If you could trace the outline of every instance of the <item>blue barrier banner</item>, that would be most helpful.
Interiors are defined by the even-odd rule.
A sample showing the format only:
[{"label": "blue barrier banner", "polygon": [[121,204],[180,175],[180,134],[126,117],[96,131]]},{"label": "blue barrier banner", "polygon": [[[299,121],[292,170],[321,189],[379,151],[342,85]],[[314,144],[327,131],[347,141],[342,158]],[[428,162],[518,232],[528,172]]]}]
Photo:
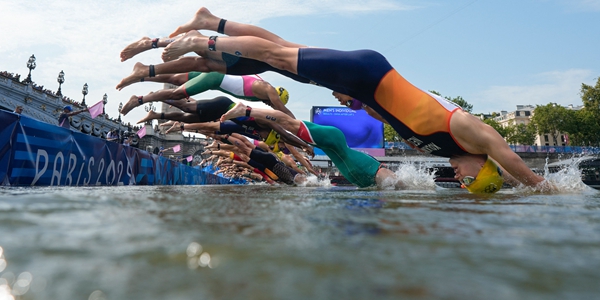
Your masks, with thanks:
[{"label": "blue barrier banner", "polygon": [[227,178],[208,173],[196,167],[192,167],[142,150],[52,125],[24,116],[0,110],[0,183],[4,185],[23,186],[74,186],[117,185],[174,185],[227,184],[236,183]]},{"label": "blue barrier banner", "polygon": [[0,147],[0,184],[5,185],[9,183],[3,181],[7,178],[7,174],[11,166],[12,156],[12,146],[14,142],[12,138],[15,130],[19,115],[11,113],[4,113],[0,111],[0,132],[0,142],[2,143]]}]

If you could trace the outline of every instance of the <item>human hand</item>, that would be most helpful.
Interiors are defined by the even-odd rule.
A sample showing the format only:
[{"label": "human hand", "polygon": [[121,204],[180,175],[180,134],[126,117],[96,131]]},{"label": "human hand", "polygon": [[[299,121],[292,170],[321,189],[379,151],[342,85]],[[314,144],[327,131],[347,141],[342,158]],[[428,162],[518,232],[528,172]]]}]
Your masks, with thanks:
[{"label": "human hand", "polygon": [[315,155],[314,150],[312,146],[308,146],[308,148],[303,147],[303,150],[308,154],[312,157],[310,158],[314,158]]},{"label": "human hand", "polygon": [[555,193],[559,193],[560,191],[559,187],[553,182],[551,182],[547,179],[546,179],[535,186],[535,190],[544,193],[550,193],[554,194]]}]

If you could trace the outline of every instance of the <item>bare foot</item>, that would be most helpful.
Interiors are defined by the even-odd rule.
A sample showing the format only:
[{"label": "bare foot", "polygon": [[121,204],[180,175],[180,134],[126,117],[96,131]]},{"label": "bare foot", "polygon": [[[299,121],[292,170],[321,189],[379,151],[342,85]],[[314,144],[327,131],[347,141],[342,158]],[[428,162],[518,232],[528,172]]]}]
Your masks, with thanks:
[{"label": "bare foot", "polygon": [[199,45],[204,45],[197,38],[205,38],[205,36],[194,30],[190,30],[183,37],[178,39],[171,43],[163,50],[162,57],[163,61],[168,61],[176,59],[190,52],[195,52]]},{"label": "bare foot", "polygon": [[122,79],[116,87],[116,89],[120,91],[121,90],[125,87],[134,83],[139,82],[143,78],[149,76],[149,66],[143,64],[139,62],[137,62],[134,66],[132,73],[126,77]]},{"label": "bare foot", "polygon": [[220,121],[220,122],[224,122],[225,120],[232,119],[238,117],[244,116],[247,108],[248,107],[241,102],[238,102],[233,108],[221,116]]},{"label": "bare foot", "polygon": [[162,123],[158,126],[162,127],[171,126],[175,123],[177,123],[176,121],[170,120],[169,121]]},{"label": "bare foot", "polygon": [[217,148],[217,145],[220,144],[216,142],[218,141],[214,141],[209,145],[205,146],[205,148]]},{"label": "bare foot", "polygon": [[151,120],[158,119],[160,118],[160,114],[155,112],[151,110],[151,111],[148,112],[147,116],[141,119],[137,122],[137,124]]},{"label": "bare foot", "polygon": [[123,107],[120,112],[121,112],[121,114],[125,115],[134,108],[140,105],[138,102],[138,97],[134,95],[129,99],[129,100]]},{"label": "bare foot", "polygon": [[202,7],[197,11],[192,19],[186,23],[178,27],[174,32],[169,35],[170,39],[180,34],[186,33],[191,30],[199,30],[204,29],[216,31],[218,26],[219,18],[215,16],[206,8]]},{"label": "bare foot", "polygon": [[152,40],[148,37],[142,37],[141,39],[127,46],[121,51],[120,56],[122,62],[123,62],[132,57],[144,51],[148,50],[152,48]]},{"label": "bare foot", "polygon": [[165,131],[166,135],[167,134],[171,132],[175,132],[180,130],[181,128],[181,123],[179,122],[174,122],[170,128]]}]

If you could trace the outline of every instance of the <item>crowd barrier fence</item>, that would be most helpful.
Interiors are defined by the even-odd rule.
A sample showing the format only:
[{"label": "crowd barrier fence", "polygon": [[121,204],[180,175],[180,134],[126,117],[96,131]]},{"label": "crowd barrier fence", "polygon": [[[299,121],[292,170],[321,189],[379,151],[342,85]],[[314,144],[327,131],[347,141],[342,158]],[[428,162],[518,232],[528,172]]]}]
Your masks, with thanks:
[{"label": "crowd barrier fence", "polygon": [[184,185],[227,184],[238,183],[227,178],[209,173],[197,167],[188,166],[176,161],[138,149],[46,123],[22,115],[0,110],[0,181],[1,185],[20,186],[67,186],[128,185]]}]

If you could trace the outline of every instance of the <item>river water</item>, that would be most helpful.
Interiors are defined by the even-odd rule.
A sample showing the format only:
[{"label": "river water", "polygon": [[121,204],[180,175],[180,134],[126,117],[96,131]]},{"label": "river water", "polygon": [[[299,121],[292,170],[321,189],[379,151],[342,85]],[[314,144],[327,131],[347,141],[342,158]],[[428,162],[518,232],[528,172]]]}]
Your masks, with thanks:
[{"label": "river water", "polygon": [[541,194],[522,189],[505,189],[490,197],[472,195],[461,189],[446,189],[434,186],[428,174],[404,177],[413,181],[409,190],[378,190],[328,186],[325,182],[303,187],[252,185],[77,187],[0,187],[0,299],[480,299],[597,299],[600,294],[600,193],[578,182],[573,170],[551,178],[563,186],[560,194]]}]

